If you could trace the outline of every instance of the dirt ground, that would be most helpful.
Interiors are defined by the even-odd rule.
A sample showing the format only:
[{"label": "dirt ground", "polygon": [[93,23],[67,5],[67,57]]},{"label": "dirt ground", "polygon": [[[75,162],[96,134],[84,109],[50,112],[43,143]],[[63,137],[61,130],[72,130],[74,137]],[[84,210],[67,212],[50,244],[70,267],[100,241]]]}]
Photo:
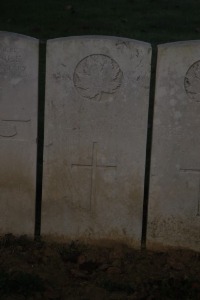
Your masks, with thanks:
[{"label": "dirt ground", "polygon": [[6,300],[45,299],[52,300],[104,300],[147,299],[151,300],[156,299],[160,300],[165,299],[200,299],[200,253],[186,250],[172,250],[165,252],[138,251],[121,244],[87,245],[74,241],[63,244],[59,243],[49,243],[41,241],[33,241],[24,236],[16,237],[11,234],[8,234],[0,238],[0,300]]}]

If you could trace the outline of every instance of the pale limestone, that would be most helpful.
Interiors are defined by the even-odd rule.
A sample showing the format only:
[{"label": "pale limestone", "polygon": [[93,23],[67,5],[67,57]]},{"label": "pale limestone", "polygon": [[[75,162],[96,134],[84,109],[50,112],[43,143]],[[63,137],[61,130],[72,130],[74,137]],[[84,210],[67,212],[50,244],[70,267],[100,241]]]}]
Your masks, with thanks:
[{"label": "pale limestone", "polygon": [[129,242],[139,247],[141,236],[146,142],[151,52],[151,46],[147,43],[121,38],[88,36],[90,37],[79,37],[63,38],[47,41],[46,95],[45,127],[44,167],[43,186],[42,221],[42,235],[50,234],[72,238],[109,238]]},{"label": "pale limestone", "polygon": [[153,140],[150,185],[149,214],[148,231],[148,247],[174,246],[183,247],[199,250],[200,246],[200,153],[200,81],[200,41],[189,41],[160,45],[158,48],[158,54],[156,84],[155,107],[153,131]]},{"label": "pale limestone", "polygon": [[1,213],[0,220],[0,233],[9,233],[34,235],[35,202],[36,176],[36,157],[37,117],[38,79],[38,53],[39,45],[38,40],[22,35],[6,32],[0,32],[0,167],[0,209]]}]

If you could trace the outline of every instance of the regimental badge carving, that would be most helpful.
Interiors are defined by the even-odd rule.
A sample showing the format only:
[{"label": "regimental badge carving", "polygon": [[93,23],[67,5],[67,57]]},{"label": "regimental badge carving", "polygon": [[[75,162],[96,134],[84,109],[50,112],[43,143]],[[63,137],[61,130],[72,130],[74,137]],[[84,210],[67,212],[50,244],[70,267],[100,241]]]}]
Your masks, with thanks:
[{"label": "regimental badge carving", "polygon": [[84,59],[79,62],[75,69],[73,79],[74,85],[78,92],[82,97],[94,100],[100,101],[102,97],[102,94],[111,94],[115,93],[117,89],[121,86],[123,74],[117,62],[108,56],[100,54],[94,54],[84,58]]},{"label": "regimental badge carving", "polygon": [[196,102],[200,102],[200,60],[191,65],[191,66],[188,70],[185,76],[184,82],[185,90],[189,98],[195,101]]}]

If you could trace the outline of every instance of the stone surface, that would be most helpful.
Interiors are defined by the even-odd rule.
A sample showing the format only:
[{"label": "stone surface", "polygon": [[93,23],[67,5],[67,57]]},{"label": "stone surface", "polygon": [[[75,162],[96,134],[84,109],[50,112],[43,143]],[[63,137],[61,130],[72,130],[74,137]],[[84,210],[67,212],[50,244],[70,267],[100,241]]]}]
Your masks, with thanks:
[{"label": "stone surface", "polygon": [[171,246],[186,247],[198,250],[200,249],[200,133],[200,68],[200,41],[190,41],[159,45],[158,52],[157,75],[153,132],[152,163],[150,181],[149,217],[148,230],[148,247]]},{"label": "stone surface", "polygon": [[148,106],[151,48],[149,44],[128,39],[109,37],[72,37],[49,40],[47,46],[46,104],[43,191],[42,220],[42,235],[53,234],[73,238],[103,238],[120,239],[132,242],[138,247],[141,237],[144,177]]},{"label": "stone surface", "polygon": [[36,148],[37,126],[37,108],[38,86],[38,40],[29,37],[7,32],[0,32],[0,167],[0,209],[1,213],[0,220],[0,233],[4,233],[11,232],[15,234],[34,234],[35,199],[36,177]]}]

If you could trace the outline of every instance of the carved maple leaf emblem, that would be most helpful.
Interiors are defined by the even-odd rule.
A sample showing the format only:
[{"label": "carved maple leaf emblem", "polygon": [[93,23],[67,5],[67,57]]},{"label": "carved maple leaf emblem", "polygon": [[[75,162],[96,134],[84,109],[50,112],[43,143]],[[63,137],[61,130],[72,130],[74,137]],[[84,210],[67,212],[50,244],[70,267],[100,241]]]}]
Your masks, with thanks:
[{"label": "carved maple leaf emblem", "polygon": [[186,74],[184,82],[185,89],[188,96],[188,97],[197,102],[200,102],[200,61],[197,61],[189,68]]},{"label": "carved maple leaf emblem", "polygon": [[123,74],[118,64],[113,59],[108,56],[99,54],[95,54],[87,57],[80,61],[75,70],[74,75],[74,85],[81,96],[91,99],[100,100],[103,93],[111,94],[115,92],[120,86],[122,81],[122,76]]}]

